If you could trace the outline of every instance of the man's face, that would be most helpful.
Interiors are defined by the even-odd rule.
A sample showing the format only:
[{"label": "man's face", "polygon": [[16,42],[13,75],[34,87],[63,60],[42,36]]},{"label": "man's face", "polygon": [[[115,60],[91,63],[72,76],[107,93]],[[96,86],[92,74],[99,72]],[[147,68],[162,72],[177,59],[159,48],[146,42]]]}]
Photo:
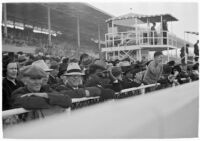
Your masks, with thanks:
[{"label": "man's face", "polygon": [[133,74],[131,72],[127,72],[126,75],[127,78],[133,78]]},{"label": "man's face", "polygon": [[7,77],[11,79],[16,79],[17,75],[17,71],[18,73],[17,68],[17,63],[9,63],[7,66]]},{"label": "man's face", "polygon": [[46,78],[45,76],[42,80],[42,84],[44,85],[47,85],[47,83],[49,79],[50,72],[46,72]]},{"label": "man's face", "polygon": [[28,88],[31,92],[39,92],[41,88],[43,80],[42,82],[43,79],[41,78],[35,78],[27,77],[25,80],[25,82]]},{"label": "man's face", "polygon": [[51,62],[48,58],[46,61],[45,59],[45,62],[50,69],[51,63]]},{"label": "man's face", "polygon": [[160,55],[155,57],[155,62],[159,64],[162,63],[163,55]]},{"label": "man's face", "polygon": [[67,81],[69,85],[73,87],[78,87],[76,86],[82,85],[82,76],[78,75],[72,75],[70,76],[65,76],[67,77]]},{"label": "man's face", "polygon": [[57,75],[59,71],[58,69],[55,69],[53,70],[49,73],[53,76],[57,76]]}]

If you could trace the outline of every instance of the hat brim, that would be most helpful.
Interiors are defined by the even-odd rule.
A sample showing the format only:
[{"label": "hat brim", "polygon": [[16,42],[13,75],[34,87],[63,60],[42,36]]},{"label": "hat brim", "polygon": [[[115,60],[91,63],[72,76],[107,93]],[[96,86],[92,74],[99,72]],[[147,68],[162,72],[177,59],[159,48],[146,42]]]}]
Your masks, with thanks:
[{"label": "hat brim", "polygon": [[43,71],[48,72],[53,71],[53,69],[46,69]]},{"label": "hat brim", "polygon": [[62,74],[66,76],[77,75],[81,75],[79,76],[86,75],[84,73],[76,72],[70,72],[72,73],[68,73]]}]

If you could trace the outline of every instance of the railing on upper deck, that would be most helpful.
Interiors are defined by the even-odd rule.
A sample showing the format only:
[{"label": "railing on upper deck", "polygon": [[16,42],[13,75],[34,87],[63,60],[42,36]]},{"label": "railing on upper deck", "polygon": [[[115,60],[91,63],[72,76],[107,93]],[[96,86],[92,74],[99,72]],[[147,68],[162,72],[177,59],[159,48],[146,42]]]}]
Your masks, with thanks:
[{"label": "railing on upper deck", "polygon": [[153,31],[144,30],[141,30],[137,31],[120,32],[116,33],[109,33],[105,34],[105,37],[106,47],[118,47],[123,46],[142,45],[162,45],[160,46],[165,45],[181,48],[179,47],[183,47],[185,43],[184,40],[183,40],[179,38],[175,35],[169,32],[165,31],[159,31],[161,32]]}]

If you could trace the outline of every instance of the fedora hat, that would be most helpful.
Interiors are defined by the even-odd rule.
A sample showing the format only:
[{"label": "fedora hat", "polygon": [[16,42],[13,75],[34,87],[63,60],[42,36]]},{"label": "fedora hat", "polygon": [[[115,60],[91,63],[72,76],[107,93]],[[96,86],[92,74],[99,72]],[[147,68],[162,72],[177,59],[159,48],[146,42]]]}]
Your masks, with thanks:
[{"label": "fedora hat", "polygon": [[42,68],[44,71],[48,72],[53,70],[54,69],[50,69],[44,61],[45,60],[38,60],[34,62],[33,61],[32,65],[35,66]]},{"label": "fedora hat", "polygon": [[69,76],[70,75],[84,75],[84,74],[81,69],[79,65],[78,64],[78,63],[71,62],[73,63],[69,63],[66,71],[63,75]]}]

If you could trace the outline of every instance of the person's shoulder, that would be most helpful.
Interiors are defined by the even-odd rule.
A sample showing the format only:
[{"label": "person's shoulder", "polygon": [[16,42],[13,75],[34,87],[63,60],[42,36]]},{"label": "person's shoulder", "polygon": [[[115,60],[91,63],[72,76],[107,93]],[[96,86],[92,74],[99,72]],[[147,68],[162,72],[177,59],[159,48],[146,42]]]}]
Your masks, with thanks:
[{"label": "person's shoulder", "polygon": [[6,77],[4,77],[3,80],[3,85],[7,84],[8,81]]},{"label": "person's shoulder", "polygon": [[24,86],[24,84],[21,80],[17,79],[16,78],[16,83],[20,85],[20,86]]},{"label": "person's shoulder", "polygon": [[14,94],[23,94],[27,92],[25,91],[27,91],[25,87],[20,87],[18,88],[12,92],[12,96]]}]

